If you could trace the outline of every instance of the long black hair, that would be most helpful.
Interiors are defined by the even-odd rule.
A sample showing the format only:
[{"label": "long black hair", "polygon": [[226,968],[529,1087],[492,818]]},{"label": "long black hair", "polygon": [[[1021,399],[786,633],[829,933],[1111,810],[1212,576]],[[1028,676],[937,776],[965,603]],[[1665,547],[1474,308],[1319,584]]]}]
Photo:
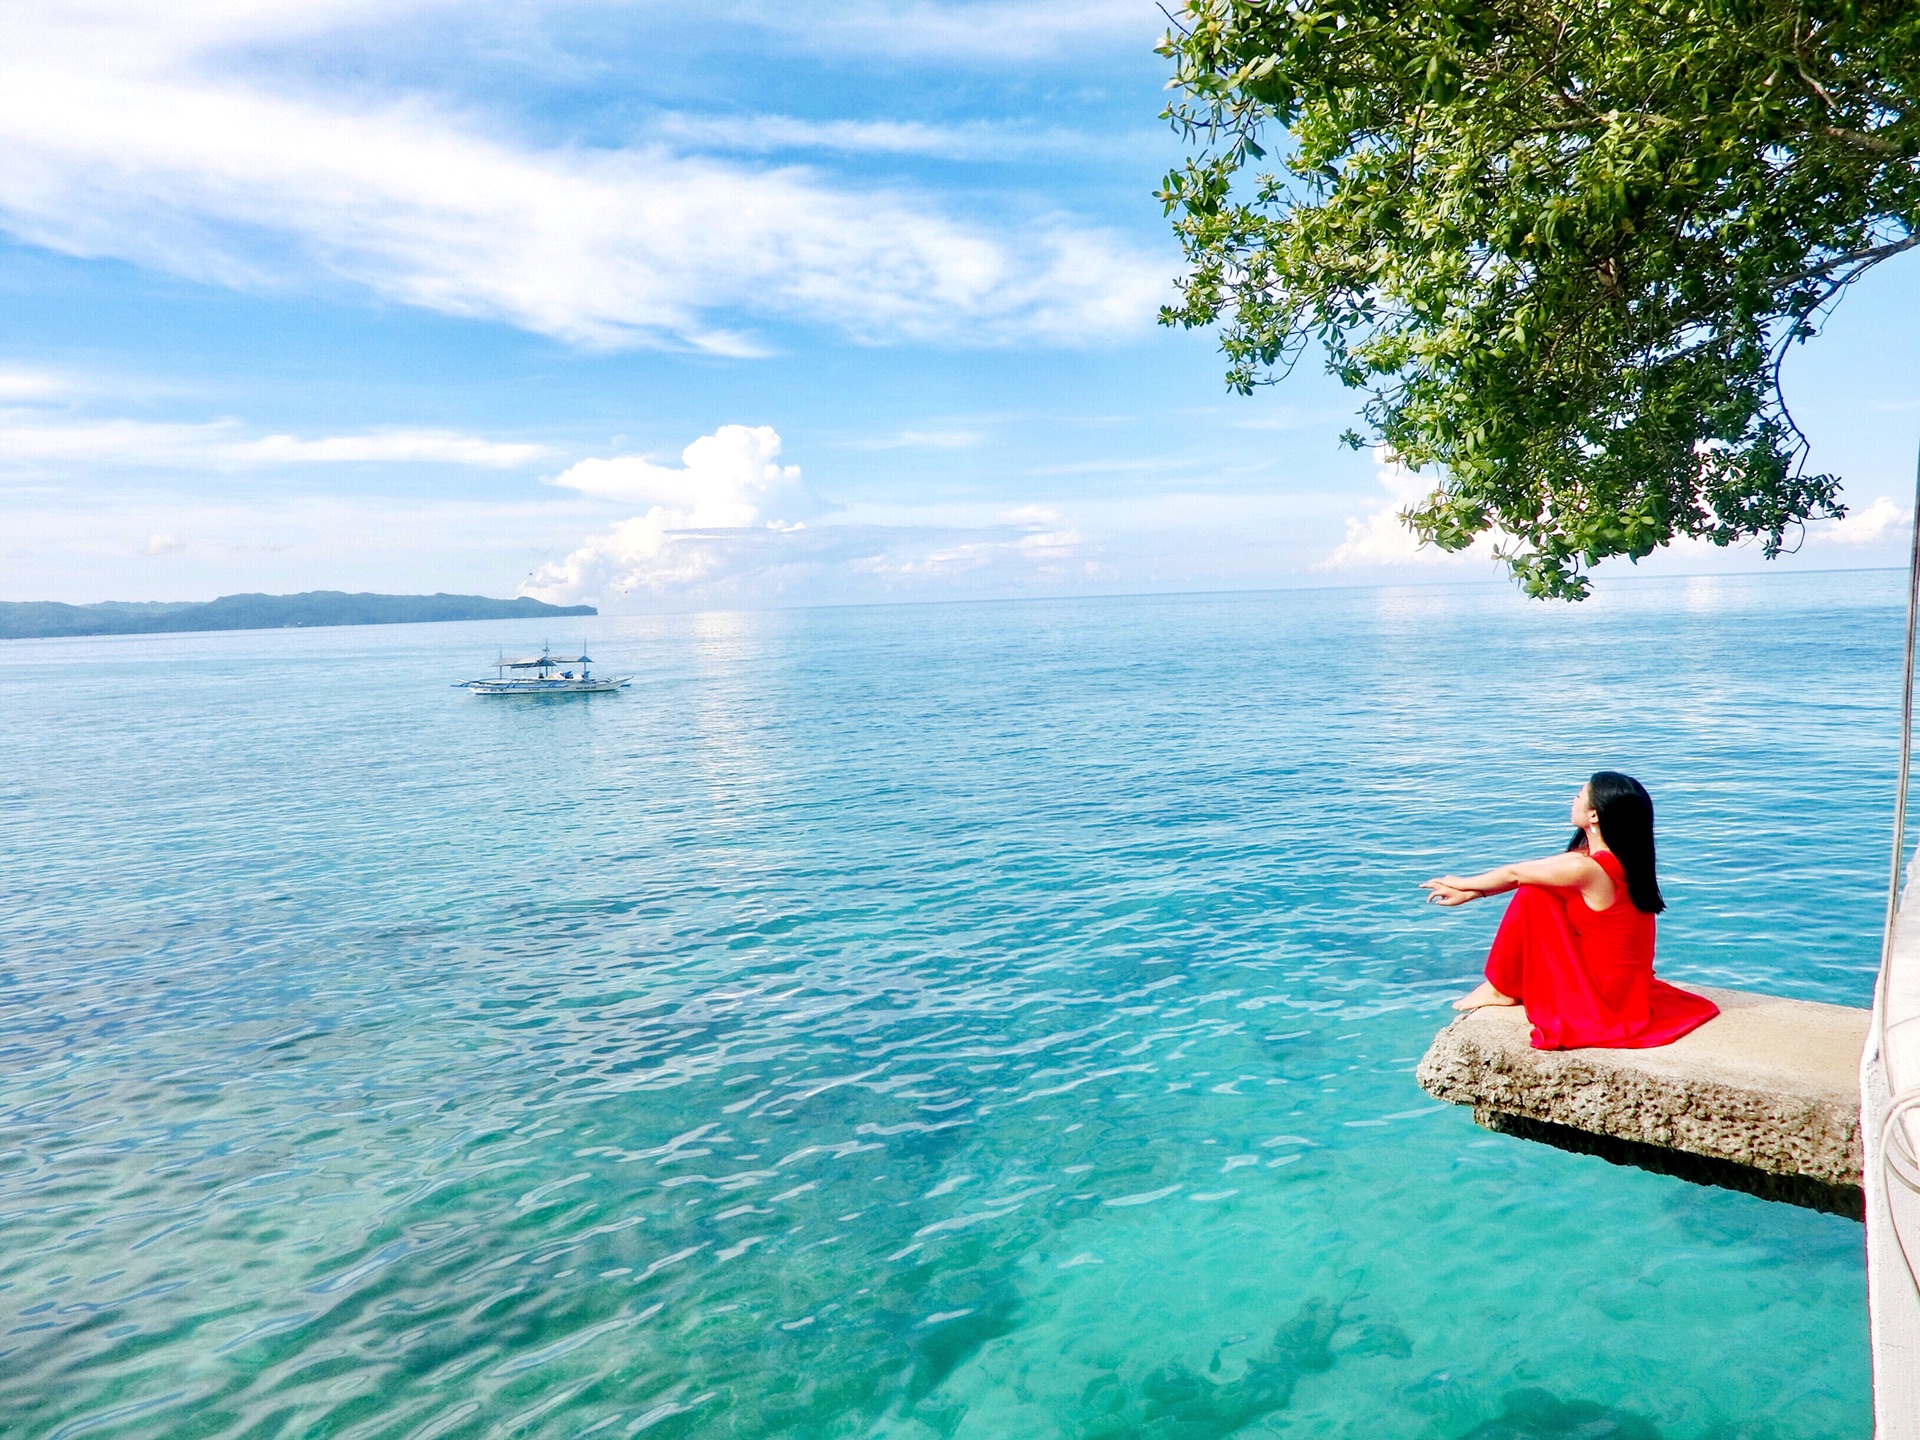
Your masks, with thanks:
[{"label": "long black hair", "polygon": [[[1602,838],[1621,863],[1632,903],[1645,914],[1658,914],[1667,907],[1657,882],[1653,803],[1645,787],[1635,779],[1619,772],[1601,771],[1592,775],[1587,786],[1589,804],[1596,810]],[[1567,849],[1584,851],[1588,847],[1584,832],[1576,831]]]}]

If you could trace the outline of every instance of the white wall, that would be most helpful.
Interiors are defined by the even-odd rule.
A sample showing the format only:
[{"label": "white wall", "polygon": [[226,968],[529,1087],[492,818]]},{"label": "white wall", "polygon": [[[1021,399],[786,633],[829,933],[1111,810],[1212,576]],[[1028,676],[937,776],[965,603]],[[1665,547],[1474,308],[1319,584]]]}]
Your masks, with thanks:
[{"label": "white wall", "polygon": [[[1889,965],[1877,992],[1873,1025],[1862,1062],[1861,1085],[1865,1170],[1868,1282],[1874,1364],[1876,1440],[1920,1440],[1920,1192],[1904,1182],[1889,1163],[1882,1141],[1892,1097],[1920,1094],[1920,884],[1910,866]],[[1907,1157],[1920,1156],[1920,1104],[1904,1112]],[[1896,1168],[1920,1184],[1920,1170],[1908,1162]]]}]

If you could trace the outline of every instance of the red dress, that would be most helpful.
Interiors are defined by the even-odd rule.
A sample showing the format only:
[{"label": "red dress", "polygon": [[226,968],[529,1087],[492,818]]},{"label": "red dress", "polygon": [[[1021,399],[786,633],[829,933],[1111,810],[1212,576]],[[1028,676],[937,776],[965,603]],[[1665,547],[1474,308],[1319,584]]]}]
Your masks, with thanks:
[{"label": "red dress", "polygon": [[1587,1047],[1648,1048],[1669,1044],[1720,1013],[1715,1003],[1654,978],[1655,918],[1632,905],[1622,865],[1610,851],[1600,851],[1592,856],[1615,882],[1616,898],[1606,910],[1592,910],[1580,893],[1523,884],[1515,891],[1491,947],[1484,975],[1496,990],[1521,1002],[1532,1025],[1531,1046],[1543,1050]]}]

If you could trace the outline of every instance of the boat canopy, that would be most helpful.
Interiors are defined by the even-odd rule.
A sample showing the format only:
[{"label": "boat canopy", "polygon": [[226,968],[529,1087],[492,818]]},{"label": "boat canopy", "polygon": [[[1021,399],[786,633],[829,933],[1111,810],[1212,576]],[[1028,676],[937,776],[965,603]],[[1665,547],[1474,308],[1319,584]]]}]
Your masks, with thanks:
[{"label": "boat canopy", "polygon": [[504,655],[493,661],[494,670],[536,670],[545,664],[593,664],[593,658],[582,654],[575,658],[568,655],[556,655],[550,649],[537,655],[527,655],[511,661]]}]

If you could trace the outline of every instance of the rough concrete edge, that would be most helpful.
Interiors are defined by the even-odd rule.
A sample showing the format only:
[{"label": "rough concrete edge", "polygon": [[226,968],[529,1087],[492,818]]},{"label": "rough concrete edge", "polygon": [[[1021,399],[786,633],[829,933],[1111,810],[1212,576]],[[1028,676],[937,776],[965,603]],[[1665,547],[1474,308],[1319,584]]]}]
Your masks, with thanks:
[{"label": "rough concrete edge", "polygon": [[1419,1064],[1415,1076],[1427,1092],[1446,1102],[1725,1162],[1773,1175],[1800,1176],[1829,1185],[1859,1187],[1863,1160],[1858,1109],[1848,1103],[1787,1097],[1739,1086],[1702,1081],[1674,1082],[1598,1063],[1579,1052],[1490,1052],[1465,1035],[1458,1019],[1440,1032]]},{"label": "rough concrete edge", "polygon": [[1803,1174],[1768,1171],[1720,1158],[1584,1130],[1562,1124],[1476,1109],[1473,1120],[1489,1131],[1509,1135],[1709,1187],[1727,1189],[1864,1222],[1867,1198],[1861,1184],[1830,1181]]}]

